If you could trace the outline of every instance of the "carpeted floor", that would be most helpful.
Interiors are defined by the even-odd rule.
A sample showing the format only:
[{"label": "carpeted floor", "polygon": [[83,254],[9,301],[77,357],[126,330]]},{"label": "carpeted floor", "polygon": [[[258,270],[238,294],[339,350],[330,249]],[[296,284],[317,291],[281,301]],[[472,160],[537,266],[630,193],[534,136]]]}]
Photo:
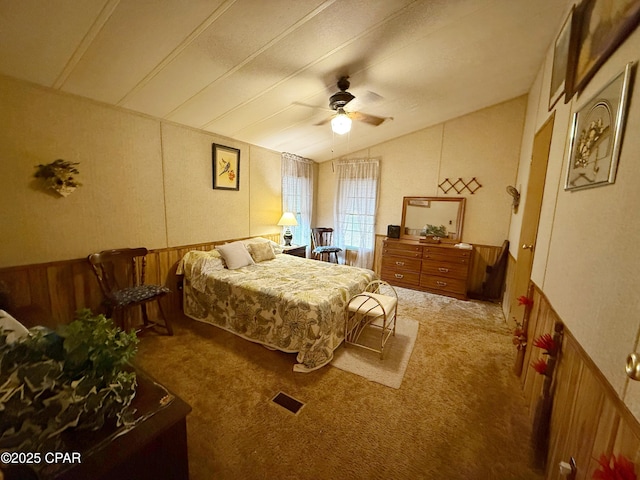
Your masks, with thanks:
[{"label": "carpeted floor", "polygon": [[[401,387],[398,391],[330,366],[308,374],[292,372],[295,355],[271,351],[215,327],[182,317],[174,319],[175,335],[171,337],[148,335],[142,338],[136,363],[192,406],[188,421],[190,473],[193,480],[228,479],[452,479],[539,480],[544,477],[529,468],[531,459],[530,440],[531,429],[522,391],[512,372],[515,351],[499,305],[474,301],[467,302],[400,288],[399,314],[420,321],[419,334]],[[270,401],[281,390],[306,404],[296,416]]]}]

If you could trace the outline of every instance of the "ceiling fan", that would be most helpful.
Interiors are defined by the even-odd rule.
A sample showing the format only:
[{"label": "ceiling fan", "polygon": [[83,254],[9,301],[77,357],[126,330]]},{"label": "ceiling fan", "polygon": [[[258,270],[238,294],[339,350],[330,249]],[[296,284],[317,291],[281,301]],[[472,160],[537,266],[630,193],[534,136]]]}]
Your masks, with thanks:
[{"label": "ceiling fan", "polygon": [[334,132],[340,134],[344,134],[350,131],[352,120],[360,121],[375,126],[382,124],[388,117],[381,117],[360,112],[355,111],[349,112],[345,110],[345,106],[350,102],[355,99],[354,95],[346,90],[351,86],[347,76],[341,76],[337,83],[339,91],[331,96],[329,100],[329,107],[337,113],[332,117],[317,124],[322,125],[330,121]]}]

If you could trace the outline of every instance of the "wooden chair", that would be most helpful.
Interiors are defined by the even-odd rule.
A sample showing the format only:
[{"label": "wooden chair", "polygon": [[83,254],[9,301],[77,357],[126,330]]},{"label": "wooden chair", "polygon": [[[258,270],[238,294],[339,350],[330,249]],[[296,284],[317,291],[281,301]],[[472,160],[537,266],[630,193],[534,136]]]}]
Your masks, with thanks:
[{"label": "wooden chair", "polygon": [[317,227],[312,229],[311,237],[313,258],[330,262],[332,253],[335,263],[339,263],[337,254],[343,250],[339,247],[332,245],[333,228],[323,227]]},{"label": "wooden chair", "polygon": [[385,346],[390,336],[395,336],[398,300],[397,293],[393,286],[382,280],[375,280],[370,282],[362,293],[352,296],[348,303],[345,315],[345,345],[355,345],[379,353],[382,360]]},{"label": "wooden chair", "polygon": [[[88,260],[92,267],[104,296],[104,304],[107,310],[107,316],[112,318],[117,325],[124,329],[126,312],[131,309],[140,306],[144,329],[156,326],[165,329],[168,335],[173,335],[173,330],[162,309],[160,299],[170,292],[166,286],[145,283],[146,256],[148,251],[145,247],[140,248],[108,250],[89,255]],[[156,301],[162,323],[149,320],[147,312],[147,304]]]}]

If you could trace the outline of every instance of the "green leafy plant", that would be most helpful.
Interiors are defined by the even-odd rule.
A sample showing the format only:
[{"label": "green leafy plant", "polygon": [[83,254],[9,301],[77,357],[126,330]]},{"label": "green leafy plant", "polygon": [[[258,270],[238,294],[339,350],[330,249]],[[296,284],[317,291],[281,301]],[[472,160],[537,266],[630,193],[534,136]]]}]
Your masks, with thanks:
[{"label": "green leafy plant", "polygon": [[428,224],[427,226],[426,224],[424,231],[424,235],[429,236],[443,237],[447,237],[447,230],[445,226],[443,225],[437,226]]},{"label": "green leafy plant", "polygon": [[42,451],[59,446],[59,434],[70,428],[98,430],[111,418],[118,426],[132,424],[133,411],[130,406],[135,394],[137,382],[135,372],[128,370],[128,363],[136,353],[138,340],[134,332],[126,333],[114,326],[113,322],[102,315],[93,315],[90,310],[80,310],[71,324],[60,326],[57,330],[31,329],[29,335],[12,344],[6,342],[7,334],[0,327],[0,449]]}]

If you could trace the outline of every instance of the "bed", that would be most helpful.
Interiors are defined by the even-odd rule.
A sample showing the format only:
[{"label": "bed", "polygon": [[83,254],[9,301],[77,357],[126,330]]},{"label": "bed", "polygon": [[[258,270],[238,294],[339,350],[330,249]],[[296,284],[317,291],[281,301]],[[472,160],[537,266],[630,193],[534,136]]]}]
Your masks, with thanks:
[{"label": "bed", "polygon": [[249,340],[280,351],[297,354],[297,363],[293,371],[306,372],[320,368],[331,361],[334,351],[344,339],[344,310],[350,297],[363,291],[369,282],[377,277],[371,270],[307,259],[280,253],[275,243],[261,239],[232,243],[244,245],[252,261],[247,265],[241,265],[224,255],[224,245],[210,251],[189,251],[180,262],[177,273],[184,275],[183,305],[184,313],[192,319],[212,324]]}]

